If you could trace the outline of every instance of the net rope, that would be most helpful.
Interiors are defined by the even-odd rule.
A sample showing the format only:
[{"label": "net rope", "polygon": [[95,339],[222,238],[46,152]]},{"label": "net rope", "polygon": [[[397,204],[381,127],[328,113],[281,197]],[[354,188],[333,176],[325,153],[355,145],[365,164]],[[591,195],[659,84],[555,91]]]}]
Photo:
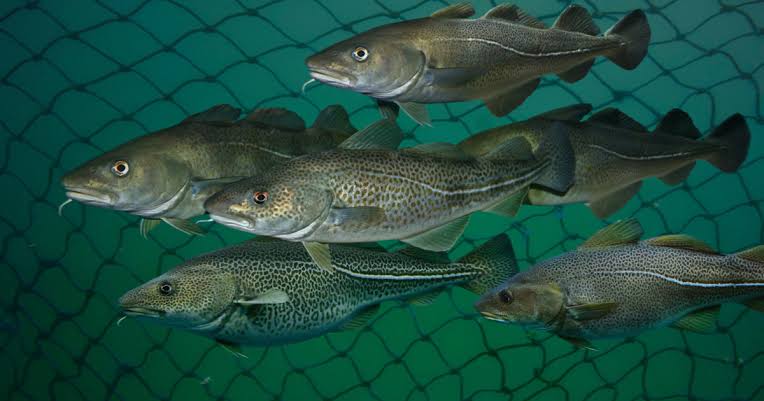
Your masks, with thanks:
[{"label": "net rope", "polygon": [[[137,217],[75,204],[56,214],[65,197],[58,178],[81,162],[130,139],[161,128],[217,103],[230,103],[245,110],[275,106],[292,108],[308,119],[328,104],[342,103],[358,127],[378,119],[375,103],[361,96],[320,85],[311,86],[304,95],[299,91],[307,76],[301,60],[326,45],[379,24],[423,16],[447,4],[443,1],[355,1],[319,0],[229,1],[114,1],[82,0],[75,2],[7,1],[0,5],[0,147],[0,179],[4,191],[0,219],[1,250],[0,391],[9,400],[308,400],[764,400],[763,317],[738,305],[726,305],[714,335],[704,336],[666,328],[625,339],[596,342],[598,350],[579,350],[551,335],[478,319],[471,305],[476,297],[461,289],[450,289],[425,308],[390,301],[362,330],[329,334],[300,344],[266,348],[244,347],[247,358],[236,358],[209,340],[184,332],[129,320],[116,324],[121,316],[114,302],[124,291],[195,255],[244,240],[246,236],[215,225],[204,238],[189,237],[162,226],[146,240],[139,237]],[[626,72],[601,59],[582,83],[566,84],[553,77],[545,79],[535,94],[510,117],[496,120],[478,102],[430,106],[434,127],[417,127],[401,116],[408,145],[435,140],[457,141],[484,129],[572,103],[591,102],[596,109],[616,106],[651,127],[673,106],[686,109],[705,132],[736,111],[744,114],[754,136],[748,160],[736,174],[723,174],[701,162],[687,182],[671,188],[653,179],[613,220],[636,215],[651,235],[680,231],[700,237],[727,254],[764,242],[761,128],[764,1],[637,1],[622,2],[582,1],[600,27],[608,27],[632,8],[646,11],[654,33],[649,53],[639,70]],[[528,207],[514,220],[476,215],[454,254],[464,254],[500,231],[510,234],[522,267],[571,249],[607,221],[597,221],[583,205],[560,207]],[[569,2],[548,0],[518,4],[550,24]],[[475,3],[478,14],[499,3],[485,1]]]}]

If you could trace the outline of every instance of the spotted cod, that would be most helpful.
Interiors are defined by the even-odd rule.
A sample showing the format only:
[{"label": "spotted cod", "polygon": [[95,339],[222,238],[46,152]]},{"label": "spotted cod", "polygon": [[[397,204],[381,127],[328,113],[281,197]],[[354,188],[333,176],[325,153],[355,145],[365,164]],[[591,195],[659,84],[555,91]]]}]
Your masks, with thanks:
[{"label": "spotted cod", "polygon": [[472,5],[461,3],[441,9],[428,17],[381,26],[338,43],[308,58],[306,63],[313,79],[336,87],[345,88],[368,95],[384,103],[396,102],[410,116],[421,124],[429,124],[430,120],[424,104],[482,99],[495,116],[504,116],[521,104],[537,87],[542,76],[555,73],[566,82],[577,82],[588,73],[596,57],[603,56],[625,69],[631,70],[638,66],[646,54],[650,38],[650,29],[644,13],[638,9],[629,13],[601,36],[589,13],[582,7],[573,5],[565,9],[551,28],[513,5],[504,4],[497,6],[478,19],[468,19],[475,13]]},{"label": "spotted cod", "polygon": [[507,216],[514,216],[531,184],[564,194],[573,181],[574,157],[566,134],[553,129],[549,131],[535,152],[531,152],[530,144],[523,138],[506,142],[491,153],[479,158],[468,157],[454,145],[437,143],[396,150],[402,138],[400,130],[389,120],[384,119],[351,136],[336,149],[287,160],[280,168],[227,186],[208,200],[204,206],[212,219],[230,227],[255,234],[302,242],[318,265],[328,270],[333,269],[327,243],[350,243],[398,240],[426,250],[445,251],[452,247],[465,229],[471,212],[485,211]]},{"label": "spotted cod", "polygon": [[189,117],[177,125],[133,140],[99,156],[65,175],[62,180],[68,198],[90,205],[128,212],[143,217],[140,229],[144,236],[162,220],[185,233],[201,234],[205,231],[189,219],[204,213],[203,205],[207,198],[224,185],[261,172],[274,165],[298,155],[331,149],[355,132],[344,109],[339,106],[329,106],[321,112],[312,127],[306,127],[304,122],[296,113],[283,109],[261,109],[238,121],[241,111],[229,105],[219,105]]},{"label": "spotted cod", "polygon": [[703,242],[685,235],[666,235],[641,241],[642,229],[635,219],[627,219],[610,225],[596,233],[576,250],[542,262],[524,271],[512,275],[507,282],[488,292],[476,304],[476,309],[487,319],[514,323],[553,332],[576,345],[590,347],[588,340],[636,335],[646,330],[669,325],[696,332],[706,333],[714,330],[721,303],[741,302],[756,310],[764,311],[764,245],[730,255],[722,255]]},{"label": "spotted cod", "polygon": [[476,157],[489,153],[503,142],[523,136],[535,147],[550,128],[559,129],[561,123],[570,140],[575,154],[575,182],[568,192],[561,195],[538,189],[531,189],[525,202],[535,205],[560,205],[586,202],[597,217],[604,218],[619,210],[641,189],[643,179],[657,177],[667,184],[677,185],[686,180],[698,160],[706,160],[724,172],[735,172],[746,158],[750,140],[750,132],[743,115],[736,114],[728,118],[704,138],[686,113],[678,109],[671,110],[651,132],[624,113],[614,108],[603,109],[582,122],[581,118],[592,110],[589,104],[578,104],[550,111],[526,120],[481,132],[460,143],[461,150]]},{"label": "spotted cod", "polygon": [[172,270],[124,294],[119,302],[126,315],[189,331],[215,339],[222,344],[274,345],[301,341],[330,332],[361,327],[376,313],[382,301],[402,299],[414,304],[427,304],[446,286],[458,285],[476,293],[480,293],[500,283],[507,274],[512,263],[511,245],[507,236],[500,235],[457,262],[450,262],[445,255],[411,250],[411,254],[387,252],[383,249],[342,245],[332,245],[336,273],[330,273],[316,266],[301,245],[287,241],[255,239],[238,245],[193,258]]}]

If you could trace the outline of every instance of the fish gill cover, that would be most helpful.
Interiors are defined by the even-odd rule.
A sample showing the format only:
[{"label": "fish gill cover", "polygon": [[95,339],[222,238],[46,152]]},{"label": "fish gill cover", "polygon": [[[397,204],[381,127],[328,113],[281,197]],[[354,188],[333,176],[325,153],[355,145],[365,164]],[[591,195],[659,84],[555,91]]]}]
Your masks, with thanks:
[{"label": "fish gill cover", "polygon": [[[0,298],[0,394],[8,400],[209,400],[459,400],[684,400],[764,400],[764,317],[739,305],[726,305],[714,335],[702,335],[666,328],[623,340],[597,341],[598,351],[576,349],[552,335],[479,319],[472,306],[475,296],[459,288],[448,291],[427,307],[388,302],[365,329],[330,334],[303,343],[269,348],[244,347],[245,358],[238,358],[206,338],[129,319],[121,322],[116,300],[124,292],[195,255],[241,241],[248,236],[214,225],[205,237],[190,237],[163,225],[143,240],[136,217],[74,203],[56,213],[65,196],[58,180],[68,170],[118,144],[175,123],[214,104],[229,103],[248,111],[260,107],[288,107],[310,122],[327,104],[345,105],[359,128],[379,118],[375,105],[366,97],[323,85],[310,86],[304,96],[299,89],[308,76],[302,60],[330,44],[380,24],[425,16],[447,4],[442,1],[320,1],[310,0],[252,1],[78,1],[4,2],[0,6],[0,180],[2,184]],[[572,85],[553,77],[507,118],[495,118],[478,102],[429,106],[434,127],[423,127],[401,118],[408,145],[436,141],[456,142],[482,130],[572,103],[589,102],[596,108],[617,107],[651,128],[673,107],[685,109],[704,132],[740,111],[751,125],[753,140],[749,157],[737,173],[725,174],[702,162],[685,183],[672,188],[652,178],[626,207],[603,222],[583,205],[524,208],[515,220],[477,214],[454,253],[461,256],[499,232],[509,233],[522,267],[573,248],[600,226],[633,215],[644,225],[647,237],[670,232],[693,234],[727,254],[764,243],[761,127],[762,111],[764,2],[678,0],[674,1],[581,2],[604,29],[634,8],[646,11],[653,33],[647,59],[634,71],[626,72],[600,59],[585,79]],[[565,1],[526,1],[517,5],[550,24],[567,5]],[[498,3],[481,1],[474,3],[479,15]]]}]

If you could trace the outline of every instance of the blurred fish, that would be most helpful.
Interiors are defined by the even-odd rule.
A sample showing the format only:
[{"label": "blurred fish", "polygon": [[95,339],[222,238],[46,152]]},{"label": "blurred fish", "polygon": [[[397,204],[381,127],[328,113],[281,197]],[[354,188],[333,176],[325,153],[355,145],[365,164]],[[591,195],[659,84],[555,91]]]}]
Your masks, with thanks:
[{"label": "blurred fish", "polygon": [[476,309],[488,319],[510,322],[552,331],[576,345],[590,347],[587,340],[610,337],[633,336],[645,330],[668,325],[696,332],[706,333],[714,330],[721,303],[741,302],[756,310],[764,311],[764,245],[731,255],[721,255],[703,242],[685,235],[667,235],[641,241],[642,230],[637,220],[629,219],[612,224],[596,233],[576,250],[545,261],[514,275],[504,284],[485,294],[476,304]]},{"label": "blurred fish", "polygon": [[404,253],[389,253],[381,249],[336,245],[331,246],[337,272],[332,274],[316,266],[301,245],[286,241],[257,239],[194,258],[166,273],[124,294],[118,302],[127,315],[190,331],[213,338],[231,350],[231,344],[271,345],[302,341],[328,332],[362,327],[376,312],[381,302],[388,300],[405,299],[414,304],[429,303],[445,286],[460,285],[472,291],[480,293],[500,283],[512,271],[514,262],[508,237],[503,235],[488,242],[458,262],[450,262],[445,255],[411,250],[411,256]]},{"label": "blurred fish", "polygon": [[339,106],[330,106],[322,111],[312,127],[306,128],[302,119],[296,114],[284,109],[259,109],[245,119],[237,121],[241,111],[229,105],[220,105],[189,117],[178,125],[135,139],[86,163],[63,177],[61,182],[67,191],[67,197],[91,205],[128,212],[146,218],[140,223],[143,236],[161,220],[184,232],[202,235],[203,229],[187,219],[204,213],[203,202],[223,185],[261,172],[270,167],[294,156],[326,150],[334,147],[355,132],[344,109]]},{"label": "blurred fish", "polygon": [[689,116],[681,110],[673,109],[662,120],[651,134],[640,124],[614,108],[604,109],[582,122],[581,118],[592,110],[590,105],[580,104],[553,110],[524,121],[492,129],[475,135],[462,142],[460,146],[466,153],[477,157],[490,152],[505,141],[523,137],[535,147],[548,129],[563,124],[573,146],[576,161],[575,182],[569,191],[562,196],[533,188],[529,193],[527,202],[536,205],[558,205],[585,202],[599,218],[605,218],[619,210],[638,192],[645,178],[658,177],[669,185],[677,185],[688,177],[697,160],[706,160],[724,172],[735,172],[746,158],[750,140],[750,132],[745,120],[740,114],[733,115],[703,139]]},{"label": "blurred fish", "polygon": [[453,102],[482,99],[495,116],[504,116],[522,103],[537,87],[542,76],[555,73],[566,82],[577,82],[587,74],[597,56],[603,56],[625,69],[635,69],[645,56],[650,38],[650,29],[644,13],[638,10],[627,15],[601,36],[589,13],[580,6],[572,5],[563,12],[551,28],[513,5],[504,4],[494,7],[479,19],[467,19],[475,13],[472,5],[461,3],[444,8],[425,18],[384,25],[338,43],[308,58],[306,62],[312,78],[330,85],[363,93],[375,98],[399,104],[404,111],[421,124],[429,124],[430,120],[424,103]]},{"label": "blurred fish", "polygon": [[551,129],[535,153],[531,152],[529,143],[521,138],[506,143],[479,159],[469,158],[453,144],[432,143],[395,151],[402,138],[400,130],[388,119],[384,119],[353,135],[334,150],[287,160],[279,168],[227,186],[207,201],[205,206],[211,218],[220,223],[251,233],[302,242],[320,266],[332,270],[331,257],[326,243],[372,242],[397,239],[417,247],[433,251],[446,251],[452,247],[464,230],[470,213],[482,210],[510,216],[516,212],[530,185],[539,185],[564,194],[573,181],[574,160],[569,141],[563,132]]}]

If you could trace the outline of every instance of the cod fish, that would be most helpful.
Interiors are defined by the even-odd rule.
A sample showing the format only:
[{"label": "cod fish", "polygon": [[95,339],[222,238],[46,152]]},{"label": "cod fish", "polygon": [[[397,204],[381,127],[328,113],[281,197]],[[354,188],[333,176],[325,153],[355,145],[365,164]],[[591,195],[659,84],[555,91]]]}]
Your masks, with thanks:
[{"label": "cod fish", "polygon": [[669,325],[694,332],[707,333],[716,329],[716,318],[723,303],[744,303],[755,310],[764,311],[764,245],[731,255],[721,255],[705,243],[686,235],[666,235],[639,242],[643,230],[635,219],[630,219],[615,223],[600,230],[576,250],[542,262],[509,278],[508,282],[486,293],[476,304],[476,309],[487,318],[551,331],[576,345],[590,347],[588,340],[636,335],[646,330]]},{"label": "cod fish", "polygon": [[355,132],[344,109],[339,106],[330,106],[322,111],[312,127],[306,128],[302,119],[295,113],[282,109],[259,109],[245,119],[237,120],[241,111],[229,105],[219,105],[189,117],[177,125],[133,140],[90,161],[65,175],[62,180],[68,198],[90,205],[128,212],[142,217],[141,232],[144,236],[161,221],[189,234],[203,234],[204,230],[189,219],[204,213],[203,205],[207,198],[226,184],[260,173],[271,166],[298,155],[326,150],[334,147]]},{"label": "cod fish", "polygon": [[277,240],[264,241],[260,238],[194,258],[166,273],[124,294],[118,302],[126,314],[213,338],[222,344],[274,345],[302,341],[328,332],[362,327],[376,312],[380,303],[387,300],[404,299],[414,304],[427,304],[446,286],[459,285],[479,294],[500,283],[509,272],[513,262],[509,238],[502,234],[457,262],[450,262],[444,254],[413,251],[413,256],[381,250],[344,245],[332,245],[337,272],[333,274],[317,267],[300,244]]},{"label": "cod fish", "polygon": [[674,109],[663,118],[652,133],[622,112],[612,108],[604,109],[582,122],[581,118],[592,110],[590,105],[580,104],[553,110],[525,121],[496,128],[475,135],[459,144],[465,152],[476,157],[489,153],[505,141],[523,137],[536,147],[549,128],[563,124],[573,146],[576,163],[574,184],[566,194],[560,195],[537,189],[531,189],[526,202],[535,205],[559,205],[586,202],[597,217],[605,218],[619,210],[638,192],[645,178],[658,177],[668,185],[677,185],[688,177],[697,160],[706,160],[724,172],[735,172],[746,158],[751,134],[744,118],[739,113],[730,117],[703,139],[689,116],[681,110]]},{"label": "cod fish", "polygon": [[431,251],[447,251],[457,241],[467,225],[469,214],[481,210],[512,216],[520,205],[530,185],[538,185],[563,194],[573,182],[574,158],[567,135],[552,128],[535,153],[531,153],[530,144],[523,138],[507,142],[490,154],[478,159],[468,157],[454,145],[439,143],[421,145],[411,148],[395,151],[403,136],[394,122],[384,119],[351,136],[336,149],[291,159],[281,164],[280,168],[229,185],[207,200],[205,207],[211,219],[239,230],[303,243],[319,266],[332,270],[331,258],[327,243],[349,243],[397,240]]},{"label": "cod fish", "polygon": [[596,57],[603,56],[625,69],[635,69],[646,55],[650,37],[650,29],[644,12],[637,10],[627,15],[601,36],[589,13],[582,7],[574,5],[566,8],[551,28],[513,5],[504,4],[497,6],[478,19],[468,19],[475,13],[472,5],[461,3],[444,8],[428,17],[381,26],[338,43],[308,58],[306,63],[313,79],[334,86],[359,92],[385,102],[395,102],[411,117],[421,124],[429,124],[430,120],[424,104],[482,99],[495,116],[504,116],[521,104],[537,87],[542,76],[555,73],[566,82],[577,82],[588,73]]}]

